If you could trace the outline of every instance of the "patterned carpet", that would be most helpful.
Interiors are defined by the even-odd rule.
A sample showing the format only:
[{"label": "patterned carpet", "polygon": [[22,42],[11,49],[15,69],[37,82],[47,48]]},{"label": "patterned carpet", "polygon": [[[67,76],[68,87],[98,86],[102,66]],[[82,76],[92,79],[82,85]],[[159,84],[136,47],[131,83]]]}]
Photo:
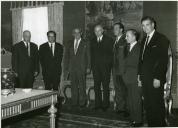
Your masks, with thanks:
[{"label": "patterned carpet", "polygon": [[[126,121],[113,120],[101,118],[95,117],[84,116],[72,114],[66,113],[61,113],[60,116],[57,121],[57,127],[68,128],[73,128],[110,128],[125,127],[129,126],[128,122]],[[29,116],[29,117],[25,119],[25,118],[21,121],[17,119],[13,120],[9,120],[3,123],[7,123],[1,128],[49,128],[49,117],[46,112],[43,114],[35,116]]]},{"label": "patterned carpet", "polygon": [[[88,108],[81,109],[77,109],[71,108],[69,104],[68,103],[64,105],[63,105],[60,112],[58,112],[58,117],[56,120],[56,128],[112,128],[125,127],[129,127],[129,118],[124,118],[119,115],[113,111],[112,106],[111,107],[107,112],[99,111],[94,111],[91,109],[92,105]],[[49,128],[49,115],[47,112],[48,107],[43,109],[40,109],[33,112],[34,113],[30,112],[29,113],[23,114],[14,118],[7,119],[2,121],[2,128]],[[176,109],[174,112],[173,110],[173,115],[169,117],[170,125],[173,127],[178,126],[178,121],[177,123],[178,117],[178,112]],[[143,126],[147,126],[145,122]]]}]

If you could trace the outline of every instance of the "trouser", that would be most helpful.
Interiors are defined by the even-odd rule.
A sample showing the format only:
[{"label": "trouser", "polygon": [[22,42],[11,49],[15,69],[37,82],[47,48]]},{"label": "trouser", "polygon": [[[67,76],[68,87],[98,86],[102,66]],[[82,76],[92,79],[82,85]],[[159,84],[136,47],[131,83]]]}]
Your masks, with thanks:
[{"label": "trouser", "polygon": [[58,91],[60,84],[60,75],[55,75],[57,76],[53,75],[49,76],[51,75],[46,75],[48,76],[44,76],[44,82],[46,91],[47,90],[53,90],[51,89]]},{"label": "trouser", "polygon": [[116,106],[116,110],[122,111],[126,111],[127,109],[127,97],[126,99],[127,95],[127,89],[125,84],[121,75],[118,75],[113,72],[113,79],[115,91],[115,98]]},{"label": "trouser", "polygon": [[17,74],[19,75],[18,78],[19,82],[19,86],[17,87],[22,88],[33,88],[34,78],[34,77],[33,73],[26,73],[22,74]]},{"label": "trouser", "polygon": [[154,88],[153,85],[153,80],[144,80],[142,81],[143,87],[144,104],[144,105],[146,112],[148,126],[156,127],[157,125],[157,127],[166,126],[165,117],[165,113],[164,96],[164,85],[161,81],[161,86],[158,88]]},{"label": "trouser", "polygon": [[141,123],[142,121],[142,105],[141,92],[141,88],[140,86],[139,88],[137,83],[131,83],[133,84],[129,83],[130,84],[126,83],[128,94],[127,100],[128,100],[129,111],[131,120],[136,122],[137,123]]},{"label": "trouser", "polygon": [[71,85],[71,95],[72,103],[74,106],[78,105],[82,106],[86,104],[87,97],[86,92],[86,76],[85,72],[74,71],[70,73]]},{"label": "trouser", "polygon": [[[95,98],[95,107],[99,107],[108,108],[110,104],[109,98],[110,94],[109,89],[110,78],[111,72],[111,67],[107,65],[102,65],[98,66],[95,66],[93,69],[94,84]],[[101,86],[102,84],[103,92],[103,100],[102,97],[102,93]]]}]

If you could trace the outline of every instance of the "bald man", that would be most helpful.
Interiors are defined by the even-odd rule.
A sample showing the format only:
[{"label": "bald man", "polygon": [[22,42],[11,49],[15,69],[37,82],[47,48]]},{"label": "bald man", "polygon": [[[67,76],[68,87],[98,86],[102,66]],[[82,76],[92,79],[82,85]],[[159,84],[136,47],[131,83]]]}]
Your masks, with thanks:
[{"label": "bald man", "polygon": [[[95,101],[95,110],[102,109],[105,111],[108,109],[110,104],[109,99],[109,87],[111,71],[113,58],[113,47],[114,41],[109,37],[103,34],[103,27],[100,25],[96,25],[94,30],[95,34],[96,35],[94,39],[91,40],[91,66],[93,74],[94,80]],[[101,87],[103,90],[103,96],[102,98],[102,94]]]},{"label": "bald man", "polygon": [[39,73],[39,62],[38,49],[37,45],[31,42],[30,43],[31,35],[30,31],[27,30],[23,32],[23,41],[20,42],[14,45],[12,49],[12,68],[18,78],[19,82],[18,87],[21,88],[32,88],[33,86],[34,79]]}]

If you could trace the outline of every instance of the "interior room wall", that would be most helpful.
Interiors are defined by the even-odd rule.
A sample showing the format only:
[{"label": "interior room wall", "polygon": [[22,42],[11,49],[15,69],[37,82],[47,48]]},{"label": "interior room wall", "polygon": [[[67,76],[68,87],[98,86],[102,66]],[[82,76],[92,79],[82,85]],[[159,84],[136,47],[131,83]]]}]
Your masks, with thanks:
[{"label": "interior room wall", "polygon": [[11,51],[12,39],[12,21],[10,7],[10,2],[3,2],[2,0],[1,5],[1,47],[4,47],[6,50]]},{"label": "interior room wall", "polygon": [[64,27],[63,38],[63,43],[65,43],[71,39],[72,37],[72,30],[76,27],[80,27],[84,32],[85,24],[85,2],[83,1],[66,1],[64,2],[63,13],[63,23]]}]

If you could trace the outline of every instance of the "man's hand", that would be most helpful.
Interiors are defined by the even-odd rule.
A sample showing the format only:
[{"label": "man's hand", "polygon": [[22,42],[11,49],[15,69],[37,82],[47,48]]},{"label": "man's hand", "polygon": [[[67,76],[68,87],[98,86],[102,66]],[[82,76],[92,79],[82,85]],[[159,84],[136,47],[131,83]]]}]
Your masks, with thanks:
[{"label": "man's hand", "polygon": [[159,88],[160,86],[160,80],[156,79],[155,80],[154,78],[153,83],[154,88]]},{"label": "man's hand", "polygon": [[87,74],[91,74],[91,69],[88,68],[87,70]]},{"label": "man's hand", "polygon": [[138,75],[137,79],[138,83],[138,87],[142,87],[142,84],[140,79],[140,75]]},{"label": "man's hand", "polygon": [[138,87],[142,87],[142,85],[141,81],[138,81]]}]

